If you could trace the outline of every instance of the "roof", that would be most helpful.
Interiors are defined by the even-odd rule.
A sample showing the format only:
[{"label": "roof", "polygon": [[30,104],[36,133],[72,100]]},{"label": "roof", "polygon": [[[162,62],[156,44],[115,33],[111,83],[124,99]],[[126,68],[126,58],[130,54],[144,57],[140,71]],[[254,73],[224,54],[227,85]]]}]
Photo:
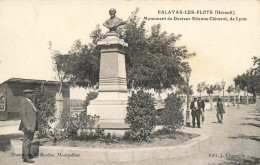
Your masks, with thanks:
[{"label": "roof", "polygon": [[5,83],[13,82],[28,83],[34,83],[43,84],[41,83],[46,84],[60,84],[60,83],[59,81],[55,81],[41,80],[29,79],[15,78],[11,78],[7,80],[0,84],[1,85]]}]

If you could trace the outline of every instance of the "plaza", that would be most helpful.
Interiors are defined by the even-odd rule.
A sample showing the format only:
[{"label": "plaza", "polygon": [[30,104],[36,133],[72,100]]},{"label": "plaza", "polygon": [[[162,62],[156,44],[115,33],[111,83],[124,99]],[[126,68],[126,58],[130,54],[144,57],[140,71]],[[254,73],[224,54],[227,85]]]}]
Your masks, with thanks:
[{"label": "plaza", "polygon": [[[150,164],[154,165],[162,163],[165,164],[184,164],[188,165],[195,164],[230,164],[234,163],[241,164],[260,164],[260,153],[259,149],[260,131],[259,132],[260,120],[259,114],[254,103],[249,105],[241,105],[239,109],[235,106],[231,106],[226,108],[226,112],[224,115],[224,123],[222,124],[217,123],[216,112],[215,110],[211,111],[208,109],[205,110],[205,123],[201,127],[203,128],[195,128],[185,127],[182,132],[195,133],[202,135],[206,134],[211,136],[211,144],[200,150],[202,151],[194,154],[190,157],[186,158],[181,157],[181,158],[164,159],[154,160],[144,160],[135,162],[131,161],[122,163],[113,162],[91,161],[86,162],[81,161],[80,157],[73,157],[69,158],[65,157],[54,158],[50,157],[41,157],[35,158],[36,164],[42,165],[47,163],[64,164],[73,164],[77,165],[84,164],[124,164],[128,165],[135,164]],[[22,164],[20,155],[14,156],[9,149],[1,149],[0,157],[3,164],[7,164],[10,162],[17,164]],[[11,138],[13,136],[18,136],[14,134],[9,134]],[[2,138],[5,135],[1,135]]]},{"label": "plaza", "polygon": [[260,164],[260,130],[260,89],[259,26],[259,2],[252,1],[247,3],[241,1],[229,3],[217,1],[207,2],[200,1],[191,4],[181,1],[144,1],[140,2],[131,1],[119,2],[112,0],[110,4],[96,1],[50,2],[31,2],[27,3],[0,1],[0,29],[1,33],[0,48],[0,155],[1,165],[33,163],[38,164],[71,164],[76,165],[91,164],[116,164],[120,165],[143,164],[155,165],[174,164],[186,165],[201,164]]}]

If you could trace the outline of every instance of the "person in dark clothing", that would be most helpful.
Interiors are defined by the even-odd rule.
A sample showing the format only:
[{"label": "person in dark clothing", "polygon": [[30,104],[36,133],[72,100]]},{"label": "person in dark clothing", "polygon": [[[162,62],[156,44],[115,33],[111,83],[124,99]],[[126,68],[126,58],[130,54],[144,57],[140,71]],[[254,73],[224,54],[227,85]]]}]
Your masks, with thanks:
[{"label": "person in dark clothing", "polygon": [[195,99],[191,102],[190,109],[191,109],[192,121],[193,127],[195,127],[195,119],[197,120],[197,124],[198,128],[202,128],[200,126],[200,116],[201,112],[200,108],[200,104],[197,100],[197,98],[193,98]]},{"label": "person in dark clothing", "polygon": [[225,113],[225,112],[221,98],[218,98],[217,105],[217,110],[216,108],[217,112],[216,117],[217,115],[218,122],[223,124],[223,113]]},{"label": "person in dark clothing", "polygon": [[202,119],[202,123],[204,123],[205,119],[204,111],[205,107],[205,103],[204,102],[201,98],[202,97],[198,97],[198,101],[200,106],[200,108]]},{"label": "person in dark clothing", "polygon": [[32,157],[34,156],[30,154],[31,144],[33,140],[34,134],[34,132],[39,130],[40,129],[40,125],[37,113],[37,110],[35,106],[29,98],[30,94],[32,94],[33,90],[27,89],[23,91],[25,97],[21,97],[19,110],[20,112],[21,122],[19,128],[19,130],[23,131],[24,133],[22,149],[22,158],[24,162],[29,163],[34,163],[34,161],[30,159],[34,158]]}]

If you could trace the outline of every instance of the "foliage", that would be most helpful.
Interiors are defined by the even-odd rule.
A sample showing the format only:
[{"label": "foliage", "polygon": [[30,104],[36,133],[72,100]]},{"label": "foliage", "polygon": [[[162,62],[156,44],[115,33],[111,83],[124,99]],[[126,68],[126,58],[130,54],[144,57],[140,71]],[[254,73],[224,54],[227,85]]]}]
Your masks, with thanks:
[{"label": "foliage", "polygon": [[60,133],[60,135],[59,139],[63,138],[68,139],[74,139],[87,140],[101,138],[105,136],[104,134],[104,130],[100,129],[98,125],[97,127],[97,123],[99,119],[99,117],[95,115],[94,116],[88,115],[87,115],[85,111],[84,111],[79,114],[73,115],[72,115],[68,118],[62,118],[62,121],[61,121],[63,129]]},{"label": "foliage", "polygon": [[[62,54],[58,51],[53,51],[53,55],[52,57],[55,64],[54,69],[58,74],[58,75],[62,75],[62,79],[68,81],[66,82],[72,86],[89,87],[93,88],[98,83],[99,67],[99,60],[100,56],[98,48],[95,47],[94,44],[96,37],[92,35],[92,42],[94,42],[88,46],[89,45],[86,45],[82,44],[80,40],[76,40],[72,46],[70,51],[66,54]],[[100,30],[98,26],[97,29],[92,33],[97,34]]]},{"label": "foliage", "polygon": [[[187,95],[188,93],[188,89],[186,84],[182,85],[179,85],[179,92],[184,94]],[[193,88],[192,90],[193,86],[194,85],[190,85],[189,88],[189,95],[193,95],[194,93]]]},{"label": "foliage", "polygon": [[[181,35],[169,34],[161,29],[160,23],[151,27],[151,33],[148,34],[145,28],[146,21],[140,21],[140,19],[137,15],[139,10],[137,8],[129,18],[125,26],[118,29],[119,34],[125,39],[129,46],[126,52],[126,69],[128,89],[154,89],[156,92],[164,89],[168,89],[175,85],[184,81],[182,74],[189,71],[190,69],[187,62],[183,61],[195,55],[196,54],[189,54],[185,46],[177,47],[176,42],[180,39]],[[68,81],[70,84],[82,87],[93,87],[98,84],[100,56],[100,49],[97,45],[97,42],[105,37],[98,25],[95,30],[90,35],[92,42],[88,44],[83,44],[78,40],[76,41],[69,52],[65,54],[63,54],[58,51],[53,51],[53,60],[55,64],[55,69],[58,73],[62,73],[64,80]]]},{"label": "foliage", "polygon": [[201,96],[201,94],[205,89],[206,91],[205,87],[206,89],[206,82],[200,82],[197,86],[197,92],[199,92]]},{"label": "foliage", "polygon": [[183,105],[182,98],[176,93],[170,93],[172,94],[168,94],[167,98],[165,100],[165,108],[163,112],[163,118],[162,116],[164,126],[167,130],[174,131],[181,128],[183,126],[184,122],[184,120],[182,112],[182,103]]},{"label": "foliage", "polygon": [[165,135],[175,133],[175,131],[173,131],[164,127],[161,129],[159,129],[153,132],[153,136],[155,137],[161,135]]},{"label": "foliage", "polygon": [[260,72],[260,57],[253,56],[255,57],[251,58],[253,59],[253,66],[254,66],[256,67],[251,69],[254,71],[256,71],[259,76]]},{"label": "foliage", "polygon": [[[159,138],[163,137],[167,137],[172,139],[176,139],[178,135],[188,135],[195,136],[196,138],[196,134],[188,134],[180,131],[176,131],[167,129],[165,127],[160,129],[159,129],[153,132],[153,137]],[[165,135],[167,136],[164,136]]]},{"label": "foliage", "polygon": [[36,135],[40,138],[42,138],[48,136],[50,133],[50,128],[51,128],[49,124],[53,123],[55,120],[55,119],[54,115],[56,110],[55,105],[55,99],[50,93],[43,89],[39,88],[38,88],[33,91],[33,92],[29,97],[34,104],[38,111],[39,118],[41,123],[41,129],[40,129],[38,134]]},{"label": "foliage", "polygon": [[154,99],[152,98],[152,94],[144,92],[145,91],[141,90],[136,92],[133,92],[131,97],[129,97],[128,102],[126,119],[125,120],[126,123],[129,124],[130,130],[132,131],[130,134],[130,139],[134,140],[135,141],[146,141],[150,139],[151,133],[155,127],[156,125],[156,110],[154,106]]},{"label": "foliage", "polygon": [[215,85],[215,91],[219,92],[223,90],[223,88],[221,84],[217,83]]},{"label": "foliage", "polygon": [[217,84],[213,85],[207,84],[205,88],[207,92],[207,93],[210,97],[213,93],[214,94],[215,91],[221,91],[222,89],[221,85]]},{"label": "foliage", "polygon": [[248,70],[244,73],[241,75],[239,75],[235,78],[234,79],[235,85],[238,86],[239,84],[239,88],[245,91],[246,89],[249,93],[253,94],[254,98],[255,98],[256,95],[260,95],[260,58],[256,57],[253,57],[253,65],[254,67]]},{"label": "foliage", "polygon": [[155,91],[159,91],[163,89],[167,89],[174,85],[184,81],[181,75],[183,73],[188,69],[187,62],[183,62],[182,60],[190,57],[195,54],[189,54],[185,47],[178,47],[174,46],[176,41],[180,39],[181,35],[168,34],[167,32],[161,30],[161,25],[159,24],[155,25],[151,27],[151,32],[148,36],[145,29],[145,21],[143,21],[139,24],[140,18],[137,17],[138,9],[129,17],[128,21],[129,23],[125,25],[125,32],[122,36],[128,44],[129,46],[126,57],[128,84],[128,88],[140,89],[154,89]]},{"label": "foliage", "polygon": [[95,99],[98,95],[98,92],[94,92],[96,91],[92,92],[92,91],[88,93],[84,102],[83,105],[83,106],[86,110],[88,105],[89,105],[90,101]]},{"label": "foliage", "polygon": [[105,142],[108,143],[117,142],[116,139],[115,133],[114,133],[111,135],[110,133],[107,133],[106,137],[105,135]]},{"label": "foliage", "polygon": [[234,92],[235,92],[235,89],[233,85],[230,85],[227,89],[226,91],[229,93]]}]

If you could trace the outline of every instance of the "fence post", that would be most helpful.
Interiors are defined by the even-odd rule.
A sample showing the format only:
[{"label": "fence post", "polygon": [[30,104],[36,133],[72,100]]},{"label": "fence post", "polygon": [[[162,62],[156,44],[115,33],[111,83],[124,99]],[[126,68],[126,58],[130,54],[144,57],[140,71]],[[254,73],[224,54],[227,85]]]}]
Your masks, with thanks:
[{"label": "fence post", "polygon": [[256,96],[256,104],[258,112],[260,113],[260,96]]}]

